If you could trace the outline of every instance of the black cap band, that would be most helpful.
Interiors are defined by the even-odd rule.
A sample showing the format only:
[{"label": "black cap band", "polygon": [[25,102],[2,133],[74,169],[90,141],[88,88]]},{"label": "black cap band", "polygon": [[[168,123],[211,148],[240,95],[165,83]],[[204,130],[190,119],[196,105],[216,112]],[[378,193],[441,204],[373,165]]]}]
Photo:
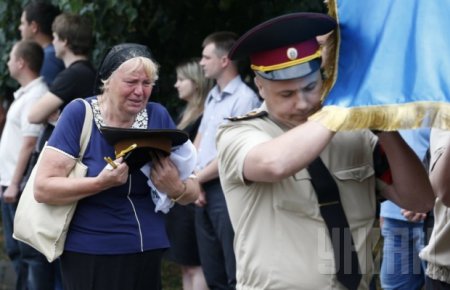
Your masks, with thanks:
[{"label": "black cap band", "polygon": [[123,43],[125,44],[120,44],[113,47],[104,58],[100,66],[98,74],[99,79],[103,80],[108,79],[111,75],[121,64],[130,59],[137,57],[143,57],[152,59],[152,55],[148,48],[144,45],[132,43]]}]

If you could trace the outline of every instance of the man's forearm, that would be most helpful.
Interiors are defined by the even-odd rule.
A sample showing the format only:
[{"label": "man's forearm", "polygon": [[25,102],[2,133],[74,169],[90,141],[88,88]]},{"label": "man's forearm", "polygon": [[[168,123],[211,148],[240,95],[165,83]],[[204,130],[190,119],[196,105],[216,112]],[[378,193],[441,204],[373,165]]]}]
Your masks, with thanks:
[{"label": "man's forearm", "polygon": [[201,184],[212,180],[219,177],[218,168],[218,161],[216,157],[213,161],[212,161],[204,168],[196,174],[198,179],[198,180]]},{"label": "man's forearm", "polygon": [[418,212],[426,212],[433,207],[434,201],[434,195],[429,180],[428,175],[421,162],[415,153],[406,143],[397,132],[382,132],[378,134],[380,142],[386,154],[392,174],[394,190],[391,195],[387,197],[403,208]]}]

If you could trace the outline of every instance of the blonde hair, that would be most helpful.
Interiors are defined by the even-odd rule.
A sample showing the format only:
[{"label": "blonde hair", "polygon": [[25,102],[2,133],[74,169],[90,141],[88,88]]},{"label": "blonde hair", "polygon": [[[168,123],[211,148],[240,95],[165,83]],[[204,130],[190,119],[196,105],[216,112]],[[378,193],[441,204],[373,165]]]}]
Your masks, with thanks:
[{"label": "blonde hair", "polygon": [[126,64],[132,63],[131,64],[133,65],[124,73],[130,73],[135,71],[141,68],[143,68],[146,74],[149,78],[153,84],[158,80],[158,72],[159,68],[157,64],[150,59],[145,57],[134,57],[124,62],[105,80],[101,80],[103,84],[101,88],[102,92],[104,92],[107,87],[108,87],[112,77],[113,76],[115,71],[119,70],[120,68]]},{"label": "blonde hair", "polygon": [[184,129],[196,120],[201,116],[204,110],[204,106],[205,100],[209,91],[213,85],[213,80],[205,78],[204,74],[200,65],[199,64],[199,58],[194,58],[189,60],[178,65],[176,69],[177,74],[183,77],[192,81],[196,89],[194,94],[187,104],[181,115],[181,120],[177,126],[178,129]]}]

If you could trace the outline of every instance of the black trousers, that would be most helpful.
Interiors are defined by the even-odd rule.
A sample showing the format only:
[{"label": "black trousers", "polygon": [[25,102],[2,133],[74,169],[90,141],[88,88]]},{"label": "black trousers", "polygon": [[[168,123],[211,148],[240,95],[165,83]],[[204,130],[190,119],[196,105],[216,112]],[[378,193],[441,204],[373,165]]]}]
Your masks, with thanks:
[{"label": "black trousers", "polygon": [[134,254],[112,255],[92,255],[65,251],[61,257],[61,263],[63,286],[63,290],[161,290],[161,261],[164,250],[157,249]]},{"label": "black trousers", "polygon": [[431,279],[430,277],[426,276],[425,279],[425,289],[428,290],[450,290],[450,284],[437,280]]},{"label": "black trousers", "polygon": [[236,283],[236,265],[233,245],[234,233],[229,216],[223,191],[222,190],[219,179],[215,179],[202,185],[206,193],[207,204],[203,207],[196,207],[196,229],[200,258],[206,281],[210,290],[226,290],[235,289]]}]

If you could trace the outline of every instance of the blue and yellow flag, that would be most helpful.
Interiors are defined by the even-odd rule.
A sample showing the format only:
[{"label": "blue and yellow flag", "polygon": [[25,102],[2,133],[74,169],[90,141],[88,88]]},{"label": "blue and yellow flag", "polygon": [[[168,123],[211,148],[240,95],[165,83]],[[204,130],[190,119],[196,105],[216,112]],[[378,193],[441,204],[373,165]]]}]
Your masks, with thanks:
[{"label": "blue and yellow flag", "polygon": [[329,12],[338,22],[338,29],[330,37],[334,45],[329,48],[330,77],[328,87],[332,87],[323,102],[324,108],[311,118],[319,121],[332,130],[348,130],[364,128],[383,130],[393,130],[426,126],[450,129],[450,1],[427,0],[329,0]]}]

